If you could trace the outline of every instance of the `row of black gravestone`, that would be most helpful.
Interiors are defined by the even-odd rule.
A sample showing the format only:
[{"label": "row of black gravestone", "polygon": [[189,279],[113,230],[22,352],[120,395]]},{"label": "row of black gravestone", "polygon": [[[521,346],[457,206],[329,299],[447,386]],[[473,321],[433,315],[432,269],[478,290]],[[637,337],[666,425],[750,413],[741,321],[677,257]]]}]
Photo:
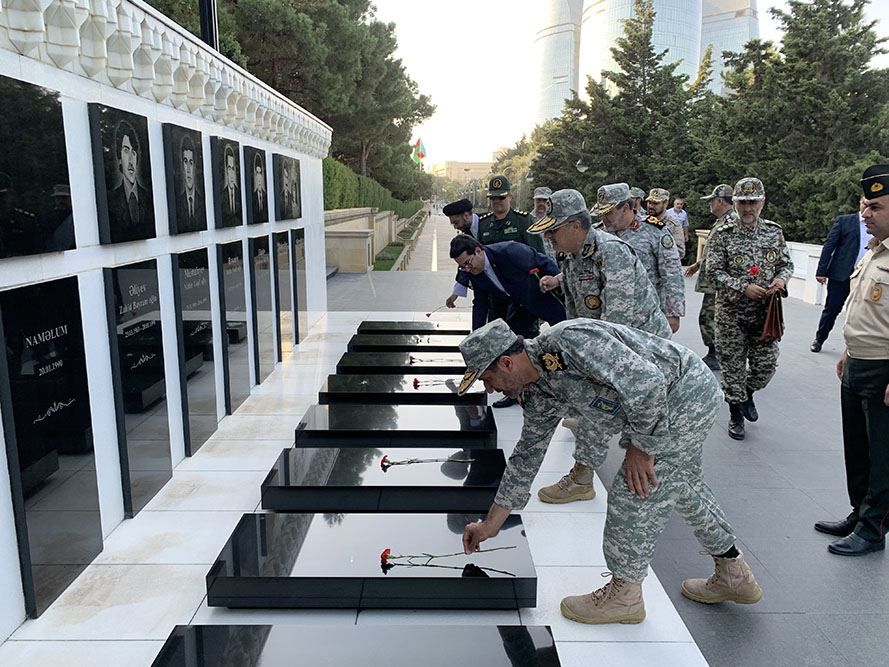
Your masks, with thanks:
[{"label": "row of black gravestone", "polygon": [[[319,392],[319,404],[309,408],[297,428],[294,447],[284,450],[262,484],[262,513],[244,514],[207,576],[208,605],[234,608],[515,610],[536,605],[536,574],[521,519],[516,515],[475,554],[464,555],[461,542],[464,525],[482,517],[492,502],[507,462],[497,445],[496,425],[481,388],[457,397],[457,386],[465,368],[455,345],[466,332],[454,325],[439,333],[427,323],[363,322],[355,339],[372,338],[380,350],[393,345],[404,354],[383,372],[367,373],[375,358],[393,355],[371,351],[349,351]],[[182,626],[175,629],[157,658],[155,665],[279,664],[346,665],[384,662],[388,665],[451,665],[472,655],[471,664],[522,666],[560,664],[549,627],[494,626],[484,627],[387,627],[384,637],[359,625],[326,630],[261,626]],[[415,355],[446,355],[451,368],[435,373],[416,373]],[[440,337],[454,346],[443,352],[428,352],[428,345],[442,345]],[[361,362],[347,371],[342,365],[347,356]]]}]

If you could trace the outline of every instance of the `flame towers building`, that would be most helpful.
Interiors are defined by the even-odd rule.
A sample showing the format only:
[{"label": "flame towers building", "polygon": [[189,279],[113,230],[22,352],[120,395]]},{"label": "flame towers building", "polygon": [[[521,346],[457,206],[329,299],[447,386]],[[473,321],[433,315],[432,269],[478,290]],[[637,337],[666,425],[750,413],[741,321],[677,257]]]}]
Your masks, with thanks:
[{"label": "flame towers building", "polygon": [[578,90],[579,77],[578,72],[579,52],[581,33],[581,12],[584,0],[549,0],[544,13],[545,19],[543,28],[538,31],[535,42],[538,64],[538,106],[535,121],[539,124],[560,114],[564,100],[572,96],[572,91]]},{"label": "flame towers building", "polygon": [[723,84],[721,76],[723,69],[722,51],[740,52],[749,40],[759,37],[759,27],[756,0],[703,0],[703,17],[701,43],[703,51],[709,43],[713,45],[713,71],[711,89],[720,95],[723,91]]}]

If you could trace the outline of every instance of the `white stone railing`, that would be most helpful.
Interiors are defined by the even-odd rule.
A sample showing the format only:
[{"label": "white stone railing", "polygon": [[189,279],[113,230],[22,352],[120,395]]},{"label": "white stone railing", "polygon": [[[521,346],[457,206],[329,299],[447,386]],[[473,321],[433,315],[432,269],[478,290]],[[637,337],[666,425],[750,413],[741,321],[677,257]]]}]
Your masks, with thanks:
[{"label": "white stone railing", "polygon": [[161,104],[200,115],[250,134],[319,158],[327,156],[332,128],[211,48],[141,0],[0,0],[0,47],[49,64],[60,69],[131,92]]}]

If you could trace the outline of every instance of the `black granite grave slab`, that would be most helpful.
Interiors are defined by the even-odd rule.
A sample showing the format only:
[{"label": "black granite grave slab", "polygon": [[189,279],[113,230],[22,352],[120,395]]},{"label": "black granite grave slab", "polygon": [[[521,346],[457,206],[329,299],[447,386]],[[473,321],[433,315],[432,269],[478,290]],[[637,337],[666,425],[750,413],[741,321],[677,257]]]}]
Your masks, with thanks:
[{"label": "black granite grave slab", "polygon": [[219,625],[175,626],[151,667],[356,667],[371,666],[402,667],[452,667],[456,665],[483,665],[487,667],[557,667],[561,664],[549,626],[386,626],[383,630],[379,626]]},{"label": "black granite grave slab", "polygon": [[460,405],[451,406],[435,405],[376,405],[333,404],[310,406],[296,428],[295,447],[362,447],[375,446],[398,447],[442,447],[495,448],[497,434],[493,414],[488,406]]},{"label": "black granite grave slab", "polygon": [[358,326],[357,334],[424,334],[428,335],[439,334],[448,334],[469,335],[470,327],[466,324],[454,322],[437,322],[426,320],[424,321],[364,321]]},{"label": "black granite grave slab", "polygon": [[316,608],[511,609],[536,605],[536,573],[520,517],[511,517],[498,534],[484,542],[482,550],[468,556],[463,554],[461,539],[465,525],[483,517],[479,514],[359,514],[245,513],[207,576],[208,605],[238,608]]},{"label": "black granite grave slab", "polygon": [[403,449],[390,450],[370,448],[293,448],[284,450],[262,485],[262,508],[267,510],[309,512],[486,512],[492,503],[505,467],[505,456],[500,449]]},{"label": "black granite grave slab", "polygon": [[486,393],[481,385],[476,385],[474,389],[461,396],[456,392],[463,375],[351,375],[329,375],[327,380],[319,392],[319,404],[348,403],[377,404],[414,404],[431,405],[435,404],[454,405],[458,404],[475,405],[484,405],[488,402]]},{"label": "black granite grave slab", "polygon": [[454,374],[462,376],[466,369],[462,354],[451,352],[434,353],[424,352],[346,352],[337,364],[336,370],[337,374],[359,374],[363,375],[374,374]]},{"label": "black granite grave slab", "polygon": [[459,344],[466,336],[449,334],[432,335],[418,334],[354,334],[348,344],[347,351],[354,352],[442,352],[459,353]]}]

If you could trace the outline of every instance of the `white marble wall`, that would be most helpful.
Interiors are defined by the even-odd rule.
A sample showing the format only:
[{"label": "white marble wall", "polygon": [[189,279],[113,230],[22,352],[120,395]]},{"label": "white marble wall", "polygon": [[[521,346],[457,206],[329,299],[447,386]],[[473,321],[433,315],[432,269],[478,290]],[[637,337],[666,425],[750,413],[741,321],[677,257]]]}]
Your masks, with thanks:
[{"label": "white marble wall", "polygon": [[[331,138],[331,128],[210,48],[139,0],[0,0],[0,74],[59,91],[62,100],[77,245],[76,250],[0,260],[0,290],[77,274],[80,282],[103,535],[108,535],[123,519],[117,436],[114,420],[102,269],[157,257],[160,271],[169,270],[169,254],[235,241],[253,237],[293,228],[305,228],[309,321],[313,324],[326,310],[325,256],[321,159],[327,154]],[[210,165],[209,136],[221,136],[267,151],[268,190],[272,192],[272,153],[280,153],[301,159],[303,216],[300,220],[214,230],[212,202],[207,202],[209,231],[171,237],[168,230],[161,125],[168,122],[202,131],[205,164]],[[89,102],[98,102],[148,117],[157,239],[101,246],[99,240],[87,111]],[[0,640],[5,639],[25,618],[8,477],[0,474]],[[181,415],[177,413],[179,390],[177,379],[167,374],[173,465],[183,458]],[[171,283],[161,280],[165,357],[175,359]],[[211,193],[210,168],[206,169],[205,193]],[[6,470],[5,450],[0,446],[0,470]],[[218,312],[218,292],[213,286],[213,309]],[[211,254],[211,271],[215,266],[215,255]]]}]

